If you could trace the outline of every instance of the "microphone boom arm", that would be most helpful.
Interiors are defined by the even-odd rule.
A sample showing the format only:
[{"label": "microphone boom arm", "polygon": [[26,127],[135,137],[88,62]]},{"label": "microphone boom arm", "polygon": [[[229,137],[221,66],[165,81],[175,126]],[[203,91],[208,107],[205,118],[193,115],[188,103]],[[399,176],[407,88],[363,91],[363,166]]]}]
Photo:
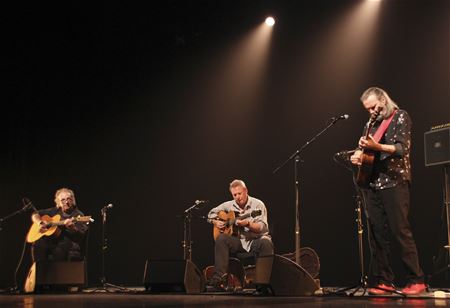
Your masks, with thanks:
[{"label": "microphone boom arm", "polygon": [[300,153],[305,149],[340,119],[348,119],[349,117],[350,116],[346,115],[341,116],[332,118],[329,124],[325,128],[320,131],[292,154],[279,166],[273,171],[273,175],[277,172],[287,164],[290,160],[294,159],[295,162],[294,167],[295,193],[295,249],[295,262],[300,266],[300,247],[301,249],[300,242],[300,199],[299,195],[300,191],[299,185],[298,164],[301,160],[300,157]]},{"label": "microphone boom arm", "polygon": [[27,199],[25,200],[29,201],[20,209],[15,211],[4,217],[0,218],[0,231],[2,230],[2,226],[1,228],[2,223],[6,222],[6,221],[15,216],[25,212],[30,209],[37,211],[36,209],[31,202]]},{"label": "microphone boom arm", "polygon": [[348,119],[349,117],[346,113],[345,115],[338,117],[333,117],[328,125],[318,133],[314,136],[298,149],[287,159],[280,165],[275,169],[274,169],[272,173],[274,174],[280,170],[282,168],[291,160],[300,155],[300,153],[312,143],[320,136],[338,121],[341,119]]}]

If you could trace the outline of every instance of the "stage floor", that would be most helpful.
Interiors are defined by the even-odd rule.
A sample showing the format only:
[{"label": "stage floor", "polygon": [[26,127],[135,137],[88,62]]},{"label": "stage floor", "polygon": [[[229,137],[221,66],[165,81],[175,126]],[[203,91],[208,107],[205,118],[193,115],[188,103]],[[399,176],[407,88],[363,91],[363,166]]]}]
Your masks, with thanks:
[{"label": "stage floor", "polygon": [[[354,296],[338,295],[332,294],[302,297],[255,296],[250,294],[205,293],[197,295],[175,294],[168,293],[162,294],[148,294],[141,288],[130,288],[126,291],[118,291],[114,289],[103,290],[87,289],[82,292],[72,293],[23,295],[25,294],[0,294],[0,307],[25,307],[29,308],[54,307],[70,308],[75,307],[106,307],[110,308],[121,307],[181,307],[185,306],[196,307],[266,307],[271,306],[294,307],[363,307],[367,308],[378,307],[450,307],[450,293],[444,293],[445,298],[434,298],[434,289],[423,296],[417,297],[405,297],[398,295],[379,297],[364,295],[359,290]],[[326,294],[339,288],[324,288]]]}]

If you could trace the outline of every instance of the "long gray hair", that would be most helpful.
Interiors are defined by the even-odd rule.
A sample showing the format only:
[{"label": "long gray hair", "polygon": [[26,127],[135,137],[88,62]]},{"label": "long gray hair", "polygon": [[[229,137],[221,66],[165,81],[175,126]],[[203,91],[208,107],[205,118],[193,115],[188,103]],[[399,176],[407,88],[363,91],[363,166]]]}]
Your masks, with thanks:
[{"label": "long gray hair", "polygon": [[386,113],[382,115],[384,119],[385,118],[388,118],[392,113],[395,109],[399,109],[398,105],[390,98],[386,91],[378,87],[371,87],[364,91],[364,92],[361,96],[360,100],[363,102],[371,95],[375,95],[378,100],[381,100],[382,97],[384,97],[386,101],[385,109]]}]

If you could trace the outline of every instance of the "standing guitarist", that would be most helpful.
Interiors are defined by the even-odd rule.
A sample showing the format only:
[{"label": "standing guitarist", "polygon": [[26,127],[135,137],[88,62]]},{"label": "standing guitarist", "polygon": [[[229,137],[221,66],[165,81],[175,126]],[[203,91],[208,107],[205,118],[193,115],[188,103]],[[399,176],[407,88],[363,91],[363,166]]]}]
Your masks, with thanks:
[{"label": "standing guitarist", "polygon": [[56,191],[55,196],[56,207],[40,210],[32,214],[32,221],[40,226],[39,231],[45,233],[48,229],[48,222],[45,218],[59,217],[63,223],[56,232],[49,236],[43,236],[32,244],[32,255],[33,261],[43,261],[48,260],[51,254],[51,261],[65,261],[69,259],[69,254],[75,256],[79,256],[82,244],[87,231],[88,226],[81,222],[73,222],[72,218],[84,215],[77,207],[74,192],[70,189],[66,188],[62,188]]},{"label": "standing guitarist", "polygon": [[363,176],[368,179],[367,186],[362,187],[365,196],[370,230],[370,242],[372,257],[370,273],[375,287],[368,290],[371,295],[384,295],[395,291],[394,277],[389,258],[390,254],[389,239],[390,232],[399,244],[401,249],[401,259],[406,270],[408,283],[401,291],[407,295],[421,294],[427,290],[424,281],[424,274],[419,264],[417,249],[408,218],[410,203],[410,190],[411,174],[410,170],[411,120],[407,112],[400,109],[392,100],[384,90],[376,87],[371,87],[362,94],[361,100],[365,109],[372,115],[378,115],[365,137],[360,138],[358,150],[350,158],[351,162],[360,167],[366,163],[365,159],[367,154],[372,154],[371,167],[372,174]]},{"label": "standing guitarist", "polygon": [[[230,254],[242,253],[248,252],[254,256],[264,256],[273,254],[273,244],[268,233],[267,211],[263,202],[255,198],[248,195],[248,191],[245,183],[241,180],[233,180],[228,187],[233,198],[233,200],[225,202],[214,208],[208,213],[208,221],[214,225],[214,228],[221,230],[231,227],[237,229],[238,235],[229,234],[225,232],[219,233],[215,240],[215,271],[208,284],[217,291],[220,291],[225,283],[224,276],[228,271],[228,266]],[[228,226],[229,222],[219,218],[224,211],[225,213],[237,212],[236,218],[231,221],[232,225]],[[247,216],[243,219],[239,219],[239,216]]]}]

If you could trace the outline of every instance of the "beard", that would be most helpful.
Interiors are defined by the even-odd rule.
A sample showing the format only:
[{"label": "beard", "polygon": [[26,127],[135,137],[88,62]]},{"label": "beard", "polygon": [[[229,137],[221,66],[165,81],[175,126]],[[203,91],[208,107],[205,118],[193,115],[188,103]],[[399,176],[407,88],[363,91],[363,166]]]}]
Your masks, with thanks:
[{"label": "beard", "polygon": [[381,121],[385,119],[389,118],[390,114],[388,114],[388,109],[385,104],[384,106],[382,106],[378,116],[377,115],[376,121]]},{"label": "beard", "polygon": [[379,122],[385,119],[385,115],[382,113],[381,113],[377,116],[376,121]]},{"label": "beard", "polygon": [[74,205],[72,204],[70,205],[63,205],[60,207],[62,211],[69,214],[73,211],[74,207]]}]

